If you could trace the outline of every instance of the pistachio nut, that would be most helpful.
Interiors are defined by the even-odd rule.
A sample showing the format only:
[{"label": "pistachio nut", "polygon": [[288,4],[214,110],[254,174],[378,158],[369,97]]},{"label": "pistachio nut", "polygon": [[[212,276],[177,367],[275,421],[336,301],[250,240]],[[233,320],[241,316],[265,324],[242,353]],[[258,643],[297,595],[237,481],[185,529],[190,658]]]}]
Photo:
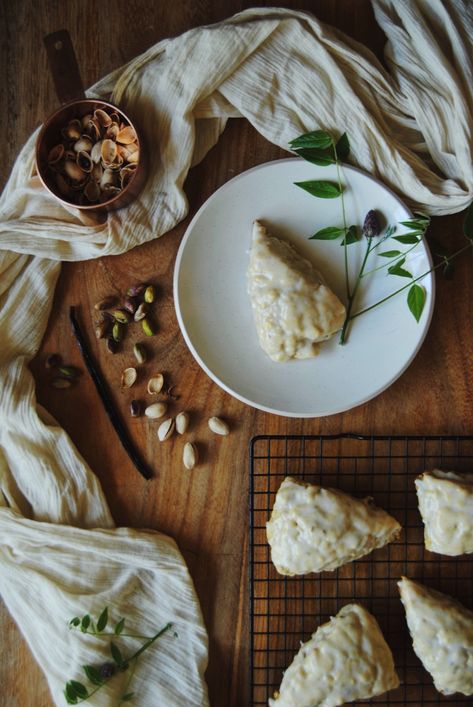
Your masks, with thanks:
[{"label": "pistachio nut", "polygon": [[65,389],[71,387],[72,383],[73,382],[69,379],[65,378],[59,378],[54,378],[52,381],[52,386],[58,389]]},{"label": "pistachio nut", "polygon": [[58,367],[58,372],[62,378],[73,380],[80,376],[81,372],[79,369],[71,365],[63,365]]},{"label": "pistachio nut", "polygon": [[151,395],[159,394],[162,390],[164,383],[164,376],[160,373],[151,377],[148,382],[147,388],[147,392]]},{"label": "pistachio nut", "polygon": [[155,331],[150,322],[147,318],[145,318],[141,320],[142,329],[146,336],[154,336],[156,332]]},{"label": "pistachio nut", "polygon": [[134,314],[134,321],[137,322],[142,320],[146,317],[147,307],[145,303],[141,303],[137,308]]},{"label": "pistachio nut", "polygon": [[124,300],[123,305],[123,309],[130,313],[133,316],[137,308],[137,304],[135,299],[131,297],[128,297]]},{"label": "pistachio nut", "polygon": [[167,408],[166,403],[159,402],[148,406],[145,410],[145,414],[148,418],[153,419],[157,419],[163,417],[166,412]]},{"label": "pistachio nut", "polygon": [[99,301],[94,305],[95,310],[101,311],[104,310],[108,309],[114,306],[117,302],[117,297],[116,297],[112,295],[106,297]]},{"label": "pistachio nut", "polygon": [[139,417],[141,414],[142,407],[140,401],[136,400],[132,400],[130,404],[130,415],[133,417]]},{"label": "pistachio nut", "polygon": [[113,340],[117,343],[121,342],[121,341],[123,337],[123,326],[119,322],[115,321],[112,328],[112,336]]},{"label": "pistachio nut", "polygon": [[134,355],[136,359],[139,364],[143,364],[147,359],[147,353],[145,348],[142,344],[136,343],[135,342],[133,349]]},{"label": "pistachio nut", "polygon": [[188,428],[189,424],[189,416],[187,412],[180,412],[176,417],[175,422],[176,426],[176,430],[180,435],[185,434]]},{"label": "pistachio nut", "polygon": [[214,416],[208,420],[208,425],[211,431],[219,435],[225,436],[229,434],[230,430],[228,425],[225,421],[218,417]]},{"label": "pistachio nut", "polygon": [[158,427],[157,434],[159,441],[163,442],[170,438],[173,434],[175,429],[175,422],[173,418],[169,418],[162,422]]},{"label": "pistachio nut", "polygon": [[123,309],[116,309],[111,312],[111,313],[116,322],[119,322],[120,324],[124,324],[124,325],[129,323],[131,319],[129,312]]},{"label": "pistachio nut", "polygon": [[133,367],[127,367],[123,372],[121,378],[121,388],[129,388],[136,382],[137,378],[137,370]]},{"label": "pistachio nut", "polygon": [[142,283],[139,283],[128,288],[126,294],[130,297],[136,297],[142,294],[146,288],[146,284]]},{"label": "pistachio nut", "polygon": [[184,465],[188,470],[192,470],[198,462],[198,452],[196,446],[192,442],[188,442],[184,445],[183,454],[183,461]]},{"label": "pistachio nut", "polygon": [[144,294],[144,301],[149,304],[154,302],[155,298],[155,289],[153,285],[148,285],[150,286],[147,286],[145,291]]}]

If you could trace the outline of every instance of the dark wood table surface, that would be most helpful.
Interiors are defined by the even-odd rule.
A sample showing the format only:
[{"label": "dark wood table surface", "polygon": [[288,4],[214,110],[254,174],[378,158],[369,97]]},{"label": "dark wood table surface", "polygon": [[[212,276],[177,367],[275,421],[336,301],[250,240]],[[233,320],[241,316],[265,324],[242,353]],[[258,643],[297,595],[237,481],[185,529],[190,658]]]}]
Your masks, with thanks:
[{"label": "dark wood table surface", "polygon": [[[56,293],[53,312],[41,350],[32,365],[39,399],[62,424],[101,481],[117,525],[158,529],[175,537],[188,563],[201,602],[210,640],[210,657],[207,675],[212,707],[231,707],[248,705],[249,636],[248,631],[248,442],[256,434],[309,434],[351,432],[386,434],[468,434],[471,430],[473,378],[473,336],[471,323],[472,263],[468,257],[458,262],[454,281],[437,280],[437,300],[432,324],[420,353],[396,384],[372,401],[346,413],[320,419],[287,419],[251,409],[228,395],[208,378],[191,356],[180,333],[173,305],[172,277],[177,248],[191,216],[215,190],[233,176],[254,165],[286,156],[283,151],[267,142],[244,120],[231,120],[219,142],[202,163],[190,173],[185,186],[190,202],[190,216],[166,236],[123,255],[64,265]],[[1,133],[5,144],[1,181],[4,185],[16,155],[30,132],[54,109],[57,103],[42,44],[44,34],[66,27],[72,36],[86,87],[162,39],[196,26],[219,21],[252,4],[230,0],[219,2],[117,0],[114,4],[80,0],[2,0],[0,5]],[[97,299],[125,283],[150,279],[159,283],[159,334],[153,341],[153,357],[146,370],[164,372],[180,397],[177,407],[192,411],[196,433],[202,441],[203,463],[193,475],[182,468],[180,447],[172,442],[159,446],[142,419],[130,421],[131,435],[159,474],[150,483],[141,479],[120,446],[87,375],[70,391],[51,389],[43,364],[46,354],[59,351],[65,360],[83,367],[67,321],[68,306],[75,303],[87,314]],[[45,679],[4,606],[0,603],[0,704],[4,707],[50,707],[52,703]],[[298,1],[259,3],[308,10],[370,47],[381,59],[384,36],[375,22],[369,0],[326,0]],[[124,356],[111,357],[91,336],[92,347],[120,406],[127,396],[118,387]],[[461,237],[461,215],[434,219],[430,230],[442,243],[457,242]],[[228,438],[218,440],[205,429],[208,416],[216,414],[231,420],[232,432]]]}]

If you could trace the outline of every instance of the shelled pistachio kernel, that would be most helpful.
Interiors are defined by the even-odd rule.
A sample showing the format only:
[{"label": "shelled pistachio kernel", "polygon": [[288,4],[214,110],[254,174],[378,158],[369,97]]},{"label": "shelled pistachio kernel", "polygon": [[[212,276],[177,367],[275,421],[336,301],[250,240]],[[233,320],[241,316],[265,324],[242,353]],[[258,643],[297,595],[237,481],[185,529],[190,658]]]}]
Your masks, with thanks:
[{"label": "shelled pistachio kernel", "polygon": [[131,320],[131,317],[129,312],[124,309],[116,309],[111,312],[112,317],[116,320],[114,321],[118,322],[124,325],[128,324]]},{"label": "shelled pistachio kernel", "polygon": [[161,402],[157,403],[154,403],[145,408],[145,415],[150,419],[158,419],[164,416],[166,412],[167,408],[167,404]]},{"label": "shelled pistachio kernel", "polygon": [[229,434],[230,430],[228,424],[220,418],[213,416],[208,421],[208,425],[211,431],[219,435],[225,436]]},{"label": "shelled pistachio kernel", "polygon": [[163,374],[159,373],[160,374],[156,374],[149,379],[147,386],[147,390],[148,394],[153,395],[159,394],[162,390],[164,383],[164,378]]},{"label": "shelled pistachio kernel", "polygon": [[184,465],[188,470],[192,470],[198,462],[198,452],[196,446],[192,442],[188,442],[184,445],[183,454],[183,461]]},{"label": "shelled pistachio kernel", "polygon": [[147,286],[145,283],[139,283],[128,288],[125,294],[129,297],[136,297],[142,294],[145,290]]},{"label": "shelled pistachio kernel", "polygon": [[175,424],[176,422],[176,430],[180,435],[185,434],[188,428],[189,422],[189,417],[188,413],[184,412],[180,412],[176,417]]},{"label": "shelled pistachio kernel", "polygon": [[74,380],[80,376],[81,372],[79,369],[74,366],[70,365],[63,365],[58,367],[58,373],[61,377],[65,379]]},{"label": "shelled pistachio kernel", "polygon": [[159,426],[157,432],[158,439],[162,442],[167,440],[173,435],[175,428],[175,422],[173,418],[170,418],[163,421]]},{"label": "shelled pistachio kernel", "polygon": [[155,335],[155,331],[148,319],[145,318],[141,320],[142,329],[145,334],[145,335],[150,337]]},{"label": "shelled pistachio kernel", "polygon": [[116,343],[120,343],[122,341],[123,337],[123,325],[116,321],[114,322],[112,329],[112,338]]},{"label": "shelled pistachio kernel", "polygon": [[134,321],[137,322],[144,320],[146,316],[147,310],[147,308],[145,303],[141,303],[137,308],[134,314]]},{"label": "shelled pistachio kernel", "polygon": [[136,359],[139,364],[143,364],[147,359],[147,353],[145,348],[142,344],[136,343],[135,343],[133,348],[133,352]]},{"label": "shelled pistachio kernel", "polygon": [[155,289],[153,285],[150,285],[146,287],[144,294],[144,301],[149,304],[154,302],[155,298]]}]

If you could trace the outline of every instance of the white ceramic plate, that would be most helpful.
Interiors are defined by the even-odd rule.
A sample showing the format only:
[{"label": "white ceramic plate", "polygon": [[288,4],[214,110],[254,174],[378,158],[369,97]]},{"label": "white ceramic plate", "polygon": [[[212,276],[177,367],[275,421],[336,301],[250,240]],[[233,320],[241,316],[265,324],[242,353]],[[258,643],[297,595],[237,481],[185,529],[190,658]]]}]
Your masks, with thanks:
[{"label": "white ceramic plate", "polygon": [[[318,417],[345,411],[371,399],[391,385],[411,363],[422,343],[430,323],[434,302],[434,280],[431,274],[421,280],[428,297],[420,322],[416,322],[406,306],[407,290],[353,321],[347,344],[340,347],[337,335],[322,345],[320,354],[311,360],[273,363],[259,347],[247,290],[247,272],[253,220],[261,219],[276,236],[287,239],[315,265],[338,296],[345,302],[343,251],[339,241],[312,241],[307,238],[323,227],[341,224],[340,199],[319,199],[294,186],[292,182],[313,179],[336,180],[335,166],[317,167],[297,157],[263,164],[239,175],[225,184],[208,199],[190,223],[179,249],[174,276],[174,298],[180,328],[187,344],[198,363],[217,384],[243,402],[265,411],[291,417]],[[354,168],[343,167],[347,223],[361,225],[368,210],[375,209],[383,214],[387,223],[392,224],[411,218],[411,213],[396,195],[372,177]],[[357,309],[367,306],[406,284],[408,279],[387,274],[385,268],[364,279]],[[422,242],[407,258],[405,266],[416,277],[430,269],[431,259]],[[349,246],[350,269],[354,273],[364,252],[364,241]],[[389,239],[380,250],[405,249],[409,247]],[[371,263],[373,268],[388,261],[377,255]],[[395,236],[409,230],[399,225]]]}]

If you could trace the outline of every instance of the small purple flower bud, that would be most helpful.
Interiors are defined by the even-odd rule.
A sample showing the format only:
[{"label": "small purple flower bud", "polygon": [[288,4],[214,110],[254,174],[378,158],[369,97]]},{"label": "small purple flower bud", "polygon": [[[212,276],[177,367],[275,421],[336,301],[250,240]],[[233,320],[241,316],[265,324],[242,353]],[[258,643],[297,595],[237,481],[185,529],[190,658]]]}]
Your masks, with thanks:
[{"label": "small purple flower bud", "polygon": [[372,238],[380,235],[380,230],[381,232],[379,221],[375,211],[370,209],[367,214],[364,221],[363,228],[363,233],[366,238]]},{"label": "small purple flower bud", "polygon": [[112,663],[110,662],[106,662],[101,665],[98,668],[101,678],[105,680],[111,677],[115,674],[116,670],[116,666]]}]

